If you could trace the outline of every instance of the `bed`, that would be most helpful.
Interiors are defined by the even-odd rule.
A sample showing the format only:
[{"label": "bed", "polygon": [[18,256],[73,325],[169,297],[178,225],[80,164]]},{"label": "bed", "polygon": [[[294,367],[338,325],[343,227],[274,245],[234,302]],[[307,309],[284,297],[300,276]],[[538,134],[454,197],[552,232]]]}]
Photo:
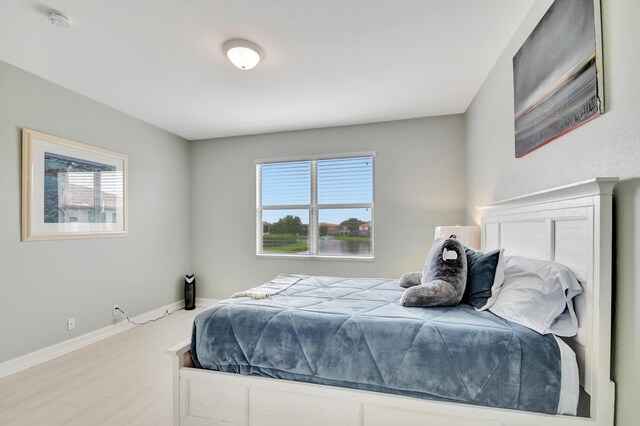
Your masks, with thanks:
[{"label": "bed", "polygon": [[[245,362],[248,343],[238,344],[238,350],[216,355],[216,343],[230,339],[222,332],[209,342],[214,356],[198,352],[186,342],[169,350],[174,358],[174,424],[266,425],[346,425],[427,424],[550,425],[613,425],[614,387],[609,374],[611,271],[611,192],[617,178],[601,178],[507,200],[482,209],[482,249],[505,248],[508,254],[557,261],[569,267],[581,282],[584,292],[575,301],[580,327],[577,336],[566,340],[578,358],[581,389],[578,417],[555,415],[553,405],[535,398],[519,398],[516,402],[500,400],[491,402],[491,407],[482,406],[482,392],[491,389],[491,378],[496,388],[522,385],[521,392],[545,393],[528,380],[523,366],[507,363],[504,372],[478,382],[461,380],[446,387],[428,391],[430,400],[425,400],[423,391],[414,387],[411,370],[399,360],[388,365],[366,364],[373,358],[393,358],[393,354],[370,349],[360,357],[353,357],[340,373],[324,371],[327,350],[293,351],[284,362],[291,364],[289,369],[269,368],[269,345],[256,357],[263,360],[261,370]],[[382,319],[377,313],[396,309],[397,283],[386,280],[365,280],[344,283],[339,278],[309,278],[305,285],[290,288],[292,303],[306,303],[307,320],[313,320],[313,305],[330,305],[336,315],[336,332],[348,318],[359,317],[349,335],[369,336]],[[464,309],[441,309],[438,315],[426,312],[423,319],[409,318],[408,330],[418,329],[437,334],[442,341],[455,342],[456,324],[461,322],[482,323],[499,331],[488,339],[547,348],[543,352],[554,353],[553,335],[541,336],[522,327],[514,327],[490,314]],[[208,317],[220,322],[238,318],[257,301],[238,299],[234,302],[223,302],[212,309]],[[435,376],[447,366],[454,344],[436,346],[431,356],[440,361],[429,374]],[[279,333],[288,328],[299,341],[306,318],[291,319],[289,315],[279,315],[285,319]],[[504,349],[512,346],[478,342],[478,347],[486,351],[500,346],[505,350],[493,358],[509,358],[524,351]],[[396,346],[415,341],[416,334],[408,336],[387,336]],[[378,302],[361,303],[351,289],[355,286]],[[266,302],[273,312],[285,309],[277,297]],[[329,291],[347,293],[345,297],[317,296]],[[375,372],[365,384],[352,378],[365,376],[371,371]],[[194,368],[212,362],[218,371]],[[401,356],[414,356],[424,349],[414,348]],[[529,368],[533,371],[546,371],[545,367],[534,363]],[[520,370],[524,372],[516,385],[512,379]],[[438,351],[447,352],[449,357],[436,357]],[[243,326],[240,320],[226,329]],[[256,327],[261,337],[266,328]],[[234,359],[234,363],[224,362],[225,357]],[[421,369],[429,368],[430,363],[422,363]],[[278,316],[272,314],[265,325]],[[250,329],[255,319],[244,325]]]}]

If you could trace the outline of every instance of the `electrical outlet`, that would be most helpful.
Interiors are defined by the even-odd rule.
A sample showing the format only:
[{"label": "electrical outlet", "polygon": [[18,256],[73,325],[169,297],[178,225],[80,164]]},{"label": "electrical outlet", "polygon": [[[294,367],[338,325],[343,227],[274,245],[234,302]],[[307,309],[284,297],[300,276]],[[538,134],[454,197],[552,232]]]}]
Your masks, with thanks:
[{"label": "electrical outlet", "polygon": [[68,318],[67,323],[67,330],[69,331],[74,329],[75,327],[75,318]]},{"label": "electrical outlet", "polygon": [[120,309],[119,305],[113,305],[112,315],[114,316],[118,316],[121,312],[118,310]]}]

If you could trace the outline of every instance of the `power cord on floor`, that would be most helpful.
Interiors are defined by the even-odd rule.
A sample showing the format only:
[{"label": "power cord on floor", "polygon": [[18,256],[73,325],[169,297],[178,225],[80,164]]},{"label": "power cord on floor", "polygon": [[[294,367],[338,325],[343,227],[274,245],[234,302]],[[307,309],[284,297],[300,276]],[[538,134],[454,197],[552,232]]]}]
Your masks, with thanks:
[{"label": "power cord on floor", "polygon": [[120,307],[116,307],[115,310],[119,311],[126,320],[130,323],[137,326],[140,325],[144,325],[150,322],[154,322],[171,315],[177,311],[185,309],[184,307],[175,310],[171,312],[168,311],[170,310],[165,309],[165,311],[163,315],[157,318],[138,323],[130,319],[127,315]]}]

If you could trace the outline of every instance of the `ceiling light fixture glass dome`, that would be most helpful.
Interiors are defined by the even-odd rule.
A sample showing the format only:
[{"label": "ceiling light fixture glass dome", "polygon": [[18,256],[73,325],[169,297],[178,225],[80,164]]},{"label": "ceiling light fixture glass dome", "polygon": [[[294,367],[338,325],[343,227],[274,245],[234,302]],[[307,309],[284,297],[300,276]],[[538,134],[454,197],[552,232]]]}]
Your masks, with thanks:
[{"label": "ceiling light fixture glass dome", "polygon": [[255,44],[246,40],[230,40],[223,45],[223,49],[228,58],[233,65],[242,70],[249,70],[257,66],[263,56],[260,48]]}]

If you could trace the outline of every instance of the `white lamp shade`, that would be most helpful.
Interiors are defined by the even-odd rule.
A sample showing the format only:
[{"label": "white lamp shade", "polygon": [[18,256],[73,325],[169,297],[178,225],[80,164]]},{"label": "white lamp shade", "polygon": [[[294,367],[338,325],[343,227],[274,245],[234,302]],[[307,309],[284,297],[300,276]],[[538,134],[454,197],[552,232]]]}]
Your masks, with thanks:
[{"label": "white lamp shade", "polygon": [[480,226],[439,226],[435,228],[435,239],[440,238],[447,238],[452,235],[456,235],[456,239],[466,246],[478,250],[480,249]]},{"label": "white lamp shade", "polygon": [[262,58],[262,53],[259,47],[253,43],[245,40],[231,40],[224,44],[223,49],[231,63],[238,68],[242,70],[249,70],[255,67],[259,63]]}]

